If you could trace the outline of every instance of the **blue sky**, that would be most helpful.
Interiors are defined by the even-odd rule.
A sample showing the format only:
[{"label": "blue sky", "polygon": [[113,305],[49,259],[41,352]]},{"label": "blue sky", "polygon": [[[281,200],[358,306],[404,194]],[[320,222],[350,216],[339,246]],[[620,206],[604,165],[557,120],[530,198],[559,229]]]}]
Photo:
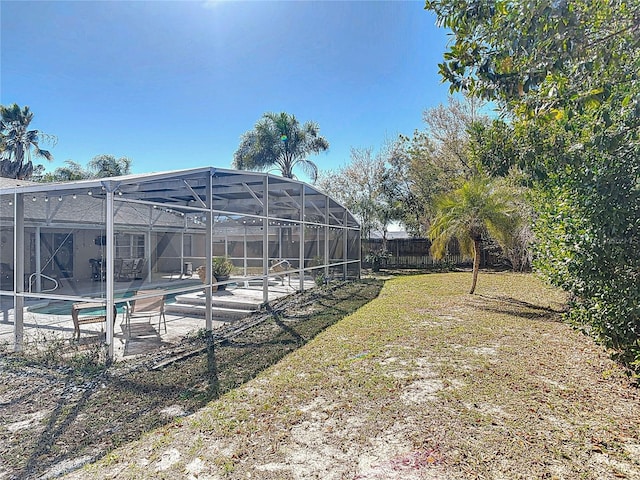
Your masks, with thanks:
[{"label": "blue sky", "polygon": [[433,14],[424,10],[422,1],[327,2],[101,1],[0,1],[0,104],[28,105],[34,113],[33,128],[57,136],[57,144],[50,149],[56,161],[44,162],[49,172],[69,159],[84,165],[96,155],[107,154],[132,158],[134,174],[204,166],[229,168],[242,133],[251,129],[264,112],[289,112],[302,121],[314,120],[331,145],[329,151],[310,158],[323,170],[337,168],[348,163],[350,147],[379,149],[386,140],[422,127],[422,111],[447,101],[448,86],[441,82],[436,70],[448,40],[445,30],[436,27]]}]

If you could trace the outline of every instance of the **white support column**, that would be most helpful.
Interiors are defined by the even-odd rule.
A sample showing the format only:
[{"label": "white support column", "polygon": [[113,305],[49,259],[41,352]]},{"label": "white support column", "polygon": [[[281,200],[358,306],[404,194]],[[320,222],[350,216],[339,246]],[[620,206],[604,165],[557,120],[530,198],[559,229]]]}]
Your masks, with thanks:
[{"label": "white support column", "polygon": [[329,236],[330,232],[329,225],[329,198],[325,195],[325,224],[324,229],[325,233],[324,244],[324,270],[325,280],[329,280]]},{"label": "white support column", "polygon": [[[41,272],[42,274],[41,257],[41,248],[42,242],[41,229],[40,225],[35,228],[35,272],[38,274],[34,277],[35,283],[35,292],[42,292],[42,279]],[[30,289],[32,283],[29,283],[27,289]]]},{"label": "white support column", "polygon": [[346,281],[348,273],[348,263],[347,265],[348,257],[347,253],[348,245],[348,230],[347,226],[348,222],[347,212],[346,209],[343,213],[343,226],[342,230],[343,240],[343,281]]},{"label": "white support column", "polygon": [[301,292],[304,291],[304,279],[305,271],[304,273],[305,263],[305,198],[304,185],[301,185],[300,220],[300,230],[299,239],[300,243],[299,252],[299,265],[300,269],[299,278],[299,289]]},{"label": "white support column", "polygon": [[248,271],[247,250],[247,227],[245,222],[244,227],[243,248],[243,274],[245,277],[248,275]]},{"label": "white support column", "polygon": [[146,275],[145,277],[149,282],[152,281],[152,273],[151,242],[153,235],[150,228],[145,232],[144,239],[144,251],[145,265]]},{"label": "white support column", "polygon": [[106,184],[106,215],[105,219],[106,235],[106,310],[106,333],[107,355],[108,362],[112,361],[114,357],[114,323],[115,319],[114,310],[114,254],[115,250],[114,245],[114,196],[111,184]]},{"label": "white support column", "polygon": [[280,225],[277,227],[278,231],[278,258],[279,260],[282,259],[282,228]]},{"label": "white support column", "polygon": [[269,235],[269,211],[268,207],[269,203],[269,196],[268,191],[269,185],[268,180],[268,176],[265,176],[263,182],[263,302],[267,303],[269,298],[268,291],[269,285],[269,270],[268,257]]},{"label": "white support column", "polygon": [[24,298],[22,295],[24,292],[24,263],[25,259],[24,254],[25,247],[24,224],[24,199],[23,194],[14,194],[14,293],[14,349],[17,353],[23,350],[24,338]]},{"label": "white support column", "polygon": [[361,267],[362,265],[361,260],[362,262],[361,255],[362,251],[361,242],[361,231],[359,228],[357,232],[358,256],[357,261],[358,269],[358,278],[360,281],[361,277]]},{"label": "white support column", "polygon": [[207,228],[205,237],[205,297],[206,301],[205,318],[205,329],[209,332],[213,330],[212,301],[212,264],[213,248],[212,244],[213,238],[213,228],[212,195],[212,188],[214,171],[212,170],[209,175],[207,183],[207,192],[206,205],[208,209],[206,216]]},{"label": "white support column", "polygon": [[185,262],[184,261],[184,229],[186,229],[186,219],[185,222],[182,233],[181,231],[180,234],[180,267],[181,277],[182,279],[182,275],[186,273],[184,266]]}]

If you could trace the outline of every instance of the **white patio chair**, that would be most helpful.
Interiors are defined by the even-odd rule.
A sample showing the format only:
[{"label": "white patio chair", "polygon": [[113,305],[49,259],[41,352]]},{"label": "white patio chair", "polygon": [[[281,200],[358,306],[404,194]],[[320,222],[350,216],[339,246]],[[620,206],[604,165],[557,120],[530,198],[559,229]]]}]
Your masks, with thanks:
[{"label": "white patio chair", "polygon": [[160,332],[161,323],[164,323],[164,331],[167,332],[165,312],[164,310],[165,304],[165,293],[161,290],[138,290],[133,298],[126,302],[125,321],[128,334],[130,334],[131,328],[131,320],[136,318],[147,317],[150,323],[154,316],[158,315],[158,332]]}]

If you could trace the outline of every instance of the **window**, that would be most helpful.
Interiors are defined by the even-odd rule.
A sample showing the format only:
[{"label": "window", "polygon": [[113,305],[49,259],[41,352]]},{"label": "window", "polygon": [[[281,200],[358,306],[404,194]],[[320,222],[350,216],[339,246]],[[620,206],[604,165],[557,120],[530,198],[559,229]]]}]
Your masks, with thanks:
[{"label": "window", "polygon": [[120,233],[115,236],[115,258],[145,258],[145,239],[143,234],[132,234]]}]

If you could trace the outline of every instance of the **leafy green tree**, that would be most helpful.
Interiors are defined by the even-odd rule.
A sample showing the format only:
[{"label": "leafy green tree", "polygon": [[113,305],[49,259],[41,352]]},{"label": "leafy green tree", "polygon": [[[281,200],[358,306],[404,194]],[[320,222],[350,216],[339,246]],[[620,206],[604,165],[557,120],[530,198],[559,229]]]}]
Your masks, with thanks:
[{"label": "leafy green tree", "polygon": [[402,206],[401,221],[408,231],[414,236],[420,237],[426,234],[431,219],[435,212],[433,206],[435,197],[453,188],[452,179],[447,177],[443,169],[434,162],[434,147],[426,132],[422,131],[415,131],[412,137],[401,136],[395,144],[393,152],[390,158],[390,165],[394,175],[399,181],[397,185],[397,196],[402,199]]},{"label": "leafy green tree", "polygon": [[56,168],[53,172],[44,172],[44,169],[40,164],[34,168],[34,173],[32,180],[44,183],[71,181],[92,178],[91,173],[76,162],[67,159],[64,166]]},{"label": "leafy green tree", "polygon": [[397,176],[395,171],[389,167],[387,162],[380,186],[380,194],[376,216],[382,231],[382,252],[386,253],[388,250],[387,246],[389,227],[395,222],[401,222],[404,210],[403,198],[401,195],[401,190],[403,186],[403,179]]},{"label": "leafy green tree", "polygon": [[490,122],[474,122],[469,129],[468,157],[471,164],[485,175],[494,178],[499,179],[516,193],[515,197],[521,219],[519,226],[508,243],[504,245],[501,253],[509,262],[514,271],[523,271],[528,270],[532,267],[534,236],[532,226],[535,215],[530,198],[532,193],[529,188],[532,180],[531,175],[522,169],[522,158],[519,148],[519,141],[516,136],[513,126],[501,119],[496,119]]},{"label": "leafy green tree", "polygon": [[87,167],[83,168],[80,164],[71,160],[65,161],[65,166],[56,168],[53,172],[45,172],[38,165],[34,171],[33,180],[40,182],[59,182],[86,179],[111,177],[131,174],[131,168],[132,160],[126,157],[116,159],[113,155],[103,154],[95,157],[87,163]]},{"label": "leafy green tree", "polygon": [[531,177],[537,180],[537,210],[538,266],[554,283],[570,291],[572,301],[569,318],[619,353],[628,364],[640,369],[640,290],[638,286],[640,231],[640,114],[640,10],[636,2],[622,0],[532,1],[526,2],[462,0],[435,0],[426,2],[426,7],[436,12],[440,23],[451,30],[455,37],[440,67],[441,75],[450,82],[452,91],[462,90],[494,101],[512,116],[521,155]]},{"label": "leafy green tree", "polygon": [[436,258],[442,258],[446,253],[449,242],[454,238],[458,241],[462,253],[473,258],[473,279],[470,294],[474,293],[476,287],[483,241],[488,235],[504,247],[509,243],[519,223],[516,204],[510,192],[484,177],[475,177],[465,182],[461,187],[438,198],[436,202],[436,215],[428,233],[432,242],[431,253]]},{"label": "leafy green tree", "polygon": [[91,178],[100,178],[127,175],[131,174],[131,168],[132,160],[126,157],[122,157],[117,159],[112,155],[107,154],[103,154],[95,157],[86,165]]},{"label": "leafy green tree", "polygon": [[315,182],[318,175],[318,166],[307,158],[311,155],[326,151],[329,147],[328,141],[319,134],[319,127],[317,123],[311,122],[306,122],[301,126],[295,116],[283,112],[278,114],[274,113],[265,113],[252,129],[242,135],[240,145],[234,154],[233,167],[242,170],[267,170],[275,167],[285,178],[295,178],[294,169],[298,167]]},{"label": "leafy green tree", "polygon": [[469,129],[469,155],[473,164],[486,175],[493,177],[506,177],[518,163],[517,147],[512,126],[500,119],[495,119],[491,123],[483,122],[474,122]]},{"label": "leafy green tree", "polygon": [[339,201],[357,217],[360,223],[363,238],[369,239],[373,230],[380,229],[385,232],[392,221],[397,219],[398,215],[393,194],[394,188],[386,162],[385,154],[381,151],[375,155],[372,148],[360,149],[351,148],[350,163],[336,171],[329,171],[322,174],[318,181],[319,187]]},{"label": "leafy green tree", "polygon": [[423,111],[424,130],[416,130],[412,137],[401,135],[393,147],[389,162],[395,178],[399,180],[397,184],[397,194],[402,200],[402,222],[410,233],[416,236],[424,235],[428,230],[430,222],[435,213],[434,208],[434,198],[457,187],[465,180],[477,174],[478,169],[469,156],[470,128],[475,123],[488,123],[487,117],[478,113],[479,105],[471,98],[465,98],[463,102],[452,97],[446,105],[441,105]]},{"label": "leafy green tree", "polygon": [[54,158],[49,151],[41,149],[39,143],[42,138],[53,142],[54,138],[37,130],[28,130],[34,115],[27,106],[21,108],[15,103],[9,106],[0,106],[0,133],[2,137],[2,148],[0,164],[0,176],[19,179],[29,179],[33,171],[32,154],[36,157],[41,157],[50,161]]}]

